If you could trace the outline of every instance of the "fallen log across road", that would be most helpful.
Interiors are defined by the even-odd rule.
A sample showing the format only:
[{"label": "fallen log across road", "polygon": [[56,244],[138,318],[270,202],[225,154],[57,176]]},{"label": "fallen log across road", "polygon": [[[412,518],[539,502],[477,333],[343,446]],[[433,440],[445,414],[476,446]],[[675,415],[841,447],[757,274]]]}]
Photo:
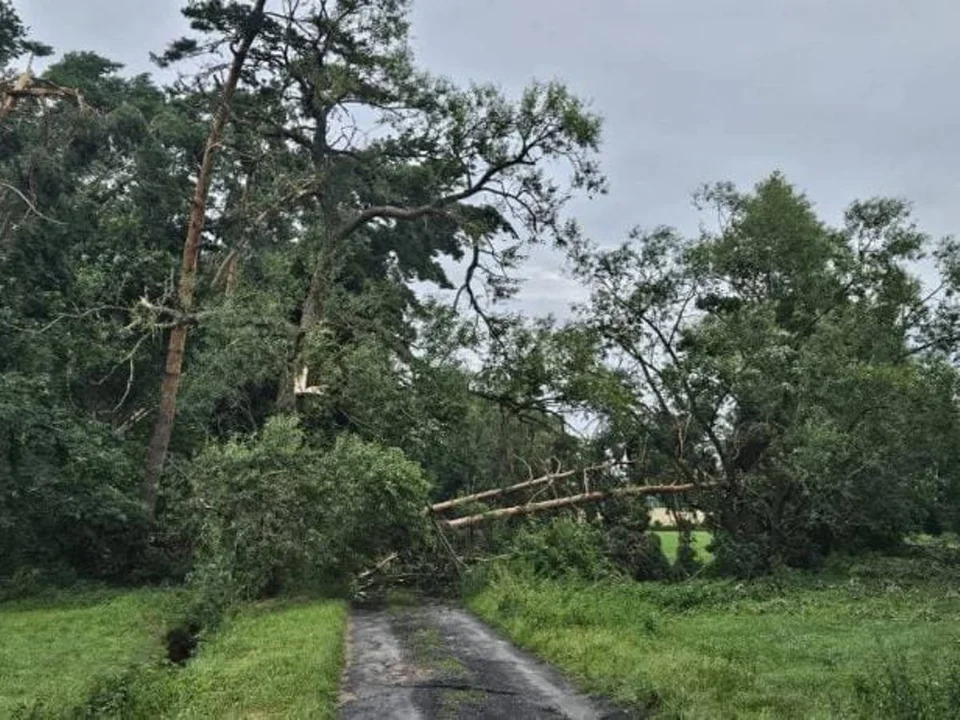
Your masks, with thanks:
[{"label": "fallen log across road", "polygon": [[459,518],[437,521],[442,527],[454,529],[478,524],[483,522],[500,518],[526,515],[553,509],[600,501],[617,497],[646,495],[677,494],[709,488],[716,487],[719,483],[681,484],[630,486],[582,493],[575,495],[491,510]]}]

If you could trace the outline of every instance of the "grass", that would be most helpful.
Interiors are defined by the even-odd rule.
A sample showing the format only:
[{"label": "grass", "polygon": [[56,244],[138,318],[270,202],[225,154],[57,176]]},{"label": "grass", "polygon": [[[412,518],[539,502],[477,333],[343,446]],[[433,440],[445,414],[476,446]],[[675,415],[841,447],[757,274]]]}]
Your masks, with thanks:
[{"label": "grass", "polygon": [[172,718],[334,718],[339,680],[343,665],[346,607],[343,602],[328,600],[316,602],[296,601],[273,601],[250,606],[228,622],[209,642],[203,645],[194,659],[181,669],[167,669],[139,679],[133,690],[134,702],[128,714],[137,717]]},{"label": "grass", "polygon": [[[958,692],[960,676],[955,673],[942,683],[936,674],[960,657],[960,594],[955,581],[938,584],[922,581],[923,571],[898,560],[819,577],[798,575],[752,583],[718,580],[671,584],[613,582],[595,585],[525,579],[503,574],[467,602],[473,610],[508,633],[517,642],[563,667],[589,691],[604,693],[626,703],[658,709],[660,717],[707,718],[785,718],[880,717],[881,708],[887,717],[948,717],[935,712],[898,711],[924,703],[941,708],[950,707],[954,696],[927,698],[915,688],[947,688],[936,693]],[[917,675],[923,679],[913,683],[899,678]],[[877,677],[893,678],[890,682],[877,684]]]},{"label": "grass", "polygon": [[41,716],[59,716],[82,703],[98,684],[124,674],[132,664],[159,659],[163,653],[161,640],[170,604],[170,594],[157,590],[139,590],[134,592],[92,591],[64,594],[43,600],[0,602],[0,717],[11,717],[18,713],[32,712]]},{"label": "grass", "polygon": [[[661,543],[661,547],[668,560],[672,563],[676,560],[680,534],[675,530],[659,530],[654,532],[660,537]],[[705,564],[712,560],[712,554],[706,549],[712,538],[711,534],[707,531],[699,530],[692,531],[693,544],[698,560]]]},{"label": "grass", "polygon": [[172,591],[140,590],[129,592],[100,591],[70,594],[39,600],[0,603],[0,718],[122,717],[179,718],[334,718],[343,659],[346,606],[341,601],[274,601],[249,606],[230,619],[201,647],[196,657],[183,667],[172,666],[165,658],[164,636],[177,617],[180,594]]}]

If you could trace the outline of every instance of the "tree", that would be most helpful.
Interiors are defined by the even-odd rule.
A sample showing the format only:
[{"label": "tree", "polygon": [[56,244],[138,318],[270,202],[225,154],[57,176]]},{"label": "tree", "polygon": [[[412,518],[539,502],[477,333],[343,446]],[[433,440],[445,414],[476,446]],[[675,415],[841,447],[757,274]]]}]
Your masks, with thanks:
[{"label": "tree", "polygon": [[[577,272],[593,293],[579,323],[568,332],[581,336],[600,362],[581,362],[568,384],[567,395],[605,420],[605,435],[633,458],[652,482],[669,474],[697,483],[720,481],[720,487],[700,495],[718,537],[717,561],[739,572],[760,572],[778,559],[793,564],[810,564],[835,547],[889,546],[918,525],[934,497],[934,476],[954,461],[943,451],[951,445],[953,401],[937,402],[944,365],[920,363],[924,347],[915,343],[934,309],[905,265],[919,256],[930,240],[910,223],[906,204],[888,199],[851,204],[843,228],[831,229],[817,219],[809,202],[776,173],[745,194],[725,184],[706,189],[699,197],[722,218],[718,231],[689,242],[668,229],[635,234],[632,242],[612,252],[577,248]],[[935,429],[926,419],[933,406],[944,423]]]},{"label": "tree", "polygon": [[[277,406],[284,411],[295,410],[297,396],[317,395],[323,383],[311,380],[310,336],[323,331],[332,297],[342,287],[372,276],[402,282],[418,279],[450,284],[436,261],[438,255],[469,259],[464,293],[476,311],[484,313],[471,285],[483,275],[500,295],[510,290],[503,272],[519,258],[515,240],[563,242],[572,231],[560,216],[569,192],[545,171],[557,159],[570,162],[572,187],[596,192],[604,186],[595,161],[600,122],[562,84],[535,84],[514,104],[493,87],[479,85],[463,91],[415,69],[408,43],[408,4],[399,0],[344,0],[334,3],[290,3],[265,18],[260,41],[251,51],[237,126],[252,155],[269,147],[272,155],[258,170],[259,201],[248,210],[258,233],[279,215],[286,219],[286,242],[295,237],[302,256],[304,283],[287,375],[278,389]],[[236,31],[236,14],[219,3],[198,2],[185,11],[201,34],[214,35]],[[204,51],[205,44],[195,39],[179,41],[163,59],[169,62]]]},{"label": "tree", "polygon": [[[243,28],[235,48],[231,42],[233,60],[222,91],[204,150],[190,207],[190,216],[180,269],[177,296],[179,311],[189,313],[193,305],[200,251],[200,242],[206,217],[206,204],[214,169],[214,159],[231,111],[231,105],[247,56],[262,26],[265,0],[256,0],[252,9],[240,14],[238,22]],[[163,382],[161,386],[159,412],[147,450],[141,494],[150,516],[156,512],[157,490],[174,424],[188,325],[188,319],[179,319],[170,330]]]}]

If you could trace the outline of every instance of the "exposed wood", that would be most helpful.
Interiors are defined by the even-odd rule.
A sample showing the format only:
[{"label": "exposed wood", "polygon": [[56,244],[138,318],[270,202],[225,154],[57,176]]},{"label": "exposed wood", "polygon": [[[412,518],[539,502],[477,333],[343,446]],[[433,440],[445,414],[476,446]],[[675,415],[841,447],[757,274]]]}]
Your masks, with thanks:
[{"label": "exposed wood", "polygon": [[326,386],[312,386],[308,385],[309,368],[305,363],[295,379],[294,386],[294,392],[295,396],[311,395],[318,396],[324,395],[326,391]]},{"label": "exposed wood", "polygon": [[38,79],[33,76],[32,71],[29,67],[14,80],[0,83],[0,119],[4,118],[16,108],[20,100],[27,99],[70,99],[75,101],[81,108],[85,107],[83,96],[76,90],[59,86],[44,80]]},{"label": "exposed wood", "polygon": [[381,560],[372,568],[365,570],[358,574],[357,579],[361,581],[375,574],[380,571],[398,558],[398,553],[395,552],[390,554]]},{"label": "exposed wood", "polygon": [[[234,56],[208,136],[192,199],[188,229],[183,248],[178,286],[178,299],[181,311],[188,314],[193,304],[202,233],[204,227],[207,201],[214,168],[214,159],[230,114],[230,107],[247,55],[263,23],[265,0],[257,0],[253,8],[247,31],[239,44],[234,50]],[[151,518],[155,513],[158,487],[173,429],[188,327],[183,323],[178,323],[170,330],[163,382],[161,388],[159,412],[148,447],[141,487],[141,498]]]},{"label": "exposed wood", "polygon": [[472,502],[485,500],[525,489],[547,484],[572,477],[582,472],[586,479],[588,472],[619,467],[632,464],[628,461],[607,463],[580,469],[551,473],[529,480],[505,487],[492,489],[436,503],[429,507],[429,511],[436,514]]},{"label": "exposed wood", "polygon": [[440,521],[441,526],[453,529],[475,525],[487,521],[507,517],[527,515],[553,509],[600,501],[615,497],[666,494],[678,494],[716,486],[717,482],[707,484],[683,484],[640,486],[629,486],[602,491],[596,491],[544,501],[488,511],[456,519]]}]

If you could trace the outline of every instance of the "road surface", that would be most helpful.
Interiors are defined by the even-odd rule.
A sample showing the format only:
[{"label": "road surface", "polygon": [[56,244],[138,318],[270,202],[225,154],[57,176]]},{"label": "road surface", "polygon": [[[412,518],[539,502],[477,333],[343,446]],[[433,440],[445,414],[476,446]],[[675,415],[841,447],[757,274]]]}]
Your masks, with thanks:
[{"label": "road surface", "polygon": [[441,605],[354,611],[350,620],[347,668],[341,696],[341,717],[345,720],[466,720],[494,718],[513,720],[566,718],[580,720],[641,717],[579,693],[552,668],[516,648],[463,609]]}]

